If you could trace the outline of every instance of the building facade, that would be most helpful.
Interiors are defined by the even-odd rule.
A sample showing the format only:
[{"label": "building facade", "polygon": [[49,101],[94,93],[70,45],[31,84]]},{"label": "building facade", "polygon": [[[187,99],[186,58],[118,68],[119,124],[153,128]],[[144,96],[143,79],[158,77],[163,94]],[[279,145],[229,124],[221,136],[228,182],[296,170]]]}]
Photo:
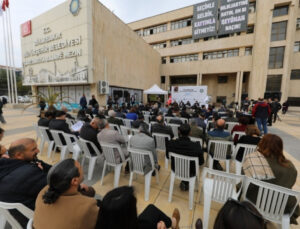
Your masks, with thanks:
[{"label": "building facade", "polygon": [[170,86],[185,85],[208,85],[208,94],[212,97],[212,102],[220,102],[226,100],[228,104],[232,102],[240,102],[246,96],[252,99],[273,97],[281,98],[282,103],[288,99],[291,105],[300,106],[300,15],[299,0],[249,0],[247,31],[219,36],[214,36],[193,40],[192,33],[194,6],[190,6],[151,17],[127,24],[161,55],[161,87],[170,91]]},{"label": "building facade", "polygon": [[23,84],[32,86],[34,93],[41,92],[47,94],[49,85],[70,103],[79,103],[80,98],[84,93],[89,100],[92,94],[96,95],[101,105],[106,105],[106,98],[110,95],[121,103],[129,100],[133,95],[138,103],[143,100],[143,90],[149,88],[155,83],[159,83],[160,69],[160,55],[109,10],[96,0],[68,0],[60,5],[21,25],[22,39],[21,37],[23,68]]}]

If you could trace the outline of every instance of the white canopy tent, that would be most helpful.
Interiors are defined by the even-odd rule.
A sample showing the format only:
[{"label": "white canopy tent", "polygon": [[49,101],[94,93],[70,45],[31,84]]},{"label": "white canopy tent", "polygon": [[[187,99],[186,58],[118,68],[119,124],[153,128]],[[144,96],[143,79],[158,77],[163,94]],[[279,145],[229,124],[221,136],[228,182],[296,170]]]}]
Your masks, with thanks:
[{"label": "white canopy tent", "polygon": [[155,84],[149,89],[144,91],[144,94],[148,94],[159,95],[167,95],[168,93],[168,92],[163,90]]}]

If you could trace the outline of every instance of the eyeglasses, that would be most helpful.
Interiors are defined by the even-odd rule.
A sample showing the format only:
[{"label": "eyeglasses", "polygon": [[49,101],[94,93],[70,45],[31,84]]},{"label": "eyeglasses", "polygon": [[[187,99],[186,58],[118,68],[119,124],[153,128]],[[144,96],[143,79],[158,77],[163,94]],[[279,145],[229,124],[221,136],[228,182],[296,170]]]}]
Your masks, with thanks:
[{"label": "eyeglasses", "polygon": [[229,197],[228,202],[234,203],[239,206],[243,207],[245,209],[251,214],[264,223],[264,227],[265,229],[267,228],[266,224],[267,226],[267,221],[257,212],[254,211],[246,205],[243,205],[241,202],[231,198],[230,199]]}]

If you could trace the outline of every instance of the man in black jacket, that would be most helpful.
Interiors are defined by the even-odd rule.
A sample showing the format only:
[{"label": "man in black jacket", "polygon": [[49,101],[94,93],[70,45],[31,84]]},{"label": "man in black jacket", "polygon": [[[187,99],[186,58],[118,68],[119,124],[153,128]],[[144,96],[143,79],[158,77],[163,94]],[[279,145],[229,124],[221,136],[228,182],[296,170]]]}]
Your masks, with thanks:
[{"label": "man in black jacket", "polygon": [[[35,209],[35,201],[39,192],[47,185],[47,174],[51,166],[37,159],[37,154],[40,152],[34,139],[27,138],[16,141],[12,143],[8,151],[9,157],[11,158],[0,158],[0,201],[12,203],[21,203],[33,210]],[[11,212],[14,217],[21,223],[23,227],[26,227],[27,219],[16,210],[12,210]]]},{"label": "man in black jacket", "polygon": [[170,135],[171,140],[174,136],[174,134],[171,127],[165,125],[164,123],[164,119],[162,115],[158,115],[156,118],[156,119],[158,123],[153,125],[151,128],[153,134],[154,133],[159,133],[166,134]]},{"label": "man in black jacket", "polygon": [[[166,142],[166,157],[169,158],[169,154],[170,152],[185,156],[196,157],[198,157],[199,161],[199,165],[201,165],[204,163],[204,159],[202,150],[200,144],[195,142],[192,142],[188,136],[189,136],[191,129],[189,125],[187,124],[182,124],[179,128],[179,135],[180,135],[178,139],[169,141]],[[191,161],[190,170],[190,175],[192,176],[196,175],[196,170],[195,163]],[[188,190],[188,182],[182,181],[180,185],[180,188],[185,191]],[[174,172],[174,162],[175,161],[171,160],[171,168]]]}]

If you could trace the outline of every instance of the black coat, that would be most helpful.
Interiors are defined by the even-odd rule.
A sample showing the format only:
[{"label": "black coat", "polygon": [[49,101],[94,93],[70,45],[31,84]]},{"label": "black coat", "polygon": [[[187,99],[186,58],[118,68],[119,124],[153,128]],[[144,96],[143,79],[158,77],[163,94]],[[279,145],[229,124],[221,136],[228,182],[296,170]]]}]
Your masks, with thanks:
[{"label": "black coat", "polygon": [[174,137],[174,134],[171,127],[160,124],[155,124],[151,127],[152,133],[159,133],[166,134],[170,135],[171,139]]},{"label": "black coat", "polygon": [[[53,119],[49,122],[49,129],[56,130],[63,131],[64,133],[73,134],[69,128],[69,127],[65,120]],[[66,145],[66,142],[63,136],[61,135],[59,135],[61,140],[64,145]]]},{"label": "black coat", "polygon": [[[83,139],[93,142],[100,152],[102,152],[102,150],[97,138],[97,133],[98,135],[99,131],[93,128],[92,127],[89,123],[85,123],[82,127],[80,131],[80,137]],[[89,143],[88,145],[88,149],[89,147],[90,152],[92,155],[96,155],[96,153],[93,148]]]},{"label": "black coat", "polygon": [[[204,162],[203,152],[199,143],[200,142],[193,142],[187,137],[179,137],[178,139],[169,141],[166,142],[166,157],[169,158],[169,152],[172,152],[181,155],[185,156],[198,157],[199,159],[199,165],[202,165]],[[196,174],[195,171],[195,163],[191,161],[190,170],[190,175],[193,176]],[[171,168],[174,172],[174,162],[175,161],[171,160]]]},{"label": "black coat", "polygon": [[38,121],[38,126],[47,127],[49,127],[49,122],[51,121],[46,118],[40,118]]}]

